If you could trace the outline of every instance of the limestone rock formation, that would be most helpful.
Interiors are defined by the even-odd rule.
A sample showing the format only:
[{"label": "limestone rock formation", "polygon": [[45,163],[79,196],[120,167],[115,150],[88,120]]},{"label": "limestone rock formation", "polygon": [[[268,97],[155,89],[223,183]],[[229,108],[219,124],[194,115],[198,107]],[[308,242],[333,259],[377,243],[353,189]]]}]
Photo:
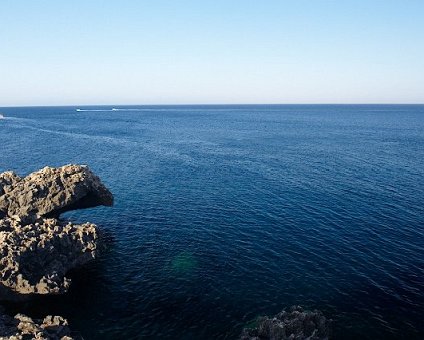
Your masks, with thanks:
[{"label": "limestone rock formation", "polygon": [[68,165],[58,168],[46,167],[25,177],[21,178],[11,171],[0,174],[0,298],[15,299],[17,294],[23,295],[38,294],[59,294],[67,291],[71,281],[66,276],[68,271],[95,258],[97,249],[98,231],[94,224],[88,223],[77,225],[57,219],[61,213],[68,210],[113,204],[113,195],[86,166],[74,165]]},{"label": "limestone rock formation", "polygon": [[0,219],[0,285],[20,294],[56,294],[66,292],[71,281],[64,276],[70,269],[83,264],[95,258],[97,245],[98,234],[96,226],[90,223],[75,225],[69,222],[64,222],[54,219],[40,219],[31,224],[23,225],[18,221],[10,218]]},{"label": "limestone rock formation", "polygon": [[88,167],[79,165],[67,165],[62,167],[56,168],[46,167],[39,171],[33,173],[22,179],[12,172],[7,172],[0,175],[0,209],[5,215],[19,219],[24,223],[31,223],[38,217],[57,217],[62,213],[70,210],[94,207],[100,205],[112,206],[113,202],[113,196],[107,188],[101,183],[100,179],[91,172]]},{"label": "limestone rock formation", "polygon": [[13,188],[21,179],[21,178],[11,171],[9,171],[0,174],[0,217],[3,217],[7,211],[8,204],[6,199],[2,199],[5,198],[5,194],[9,193]]},{"label": "limestone rock formation", "polygon": [[[68,271],[95,258],[97,250],[98,232],[96,225],[89,223],[78,225],[57,219],[61,213],[70,210],[105,205],[109,206],[113,204],[113,195],[86,166],[69,165],[58,168],[47,167],[22,179],[13,172],[0,173],[0,298],[13,298],[37,294],[57,294],[66,292],[70,284],[70,279],[66,277]],[[66,340],[73,339],[66,319],[58,316],[48,316],[42,320],[34,320],[20,313],[13,318],[7,316],[0,308],[0,339],[57,339]]]},{"label": "limestone rock formation", "polygon": [[83,339],[80,337],[74,337],[71,332],[67,320],[59,316],[48,316],[41,320],[35,320],[22,314],[18,314],[13,318],[4,314],[1,310],[0,313],[0,340],[7,340],[40,339],[66,340]]},{"label": "limestone rock formation", "polygon": [[8,171],[0,174],[0,196],[6,193],[10,192],[14,185],[22,179],[12,171]]},{"label": "limestone rock formation", "polygon": [[304,311],[302,307],[298,306],[292,306],[288,312],[284,310],[275,316],[273,317],[260,317],[257,319],[255,328],[245,328],[242,333],[241,340],[263,340],[267,339],[272,340],[283,340],[287,339],[294,340],[325,340],[329,339],[330,333],[330,321],[319,311]]}]

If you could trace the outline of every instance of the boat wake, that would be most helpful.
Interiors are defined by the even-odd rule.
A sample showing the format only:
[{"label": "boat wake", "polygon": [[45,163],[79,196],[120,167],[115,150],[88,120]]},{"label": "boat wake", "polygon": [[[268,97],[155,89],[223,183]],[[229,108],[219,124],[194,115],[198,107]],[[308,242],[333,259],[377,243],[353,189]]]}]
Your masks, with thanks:
[{"label": "boat wake", "polygon": [[144,111],[149,109],[145,109],[129,108],[124,108],[126,109],[118,108],[112,108],[112,111]]},{"label": "boat wake", "polygon": [[161,108],[147,107],[145,108],[122,108],[100,109],[84,109],[78,108],[74,111],[81,112],[142,112],[146,111],[150,112],[165,111],[163,112],[174,111],[194,112],[205,111],[212,111],[210,110],[217,111],[235,111],[246,110],[238,108],[233,109],[223,108],[224,109],[210,108],[183,108],[179,107]]},{"label": "boat wake", "polygon": [[126,111],[150,111],[155,109],[137,108],[121,108],[103,109],[83,109],[77,108],[76,111],[79,112],[107,112]]},{"label": "boat wake", "polygon": [[76,111],[79,112],[109,112],[114,110],[112,109],[81,109],[77,108]]}]

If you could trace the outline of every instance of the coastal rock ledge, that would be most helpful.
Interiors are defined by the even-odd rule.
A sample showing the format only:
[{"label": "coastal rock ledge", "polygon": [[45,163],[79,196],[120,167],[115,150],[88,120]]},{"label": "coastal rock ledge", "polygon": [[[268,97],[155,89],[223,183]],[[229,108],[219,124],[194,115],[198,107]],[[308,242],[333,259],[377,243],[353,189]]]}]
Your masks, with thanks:
[{"label": "coastal rock ledge", "polygon": [[31,294],[58,294],[67,292],[71,281],[65,276],[68,271],[95,258],[97,249],[98,233],[96,225],[89,223],[79,225],[59,220],[60,214],[66,211],[102,205],[109,206],[113,204],[113,195],[86,166],[74,165],[68,165],[58,168],[46,167],[22,179],[11,171],[0,174],[0,230],[0,297],[9,299],[9,294],[21,296]]},{"label": "coastal rock ledge", "polygon": [[95,258],[96,252],[98,235],[97,228],[94,224],[88,223],[78,225],[53,219],[40,219],[31,224],[23,225],[18,221],[10,218],[0,219],[0,284],[17,294],[57,294],[67,292],[71,281],[64,276],[70,269],[86,263]]},{"label": "coastal rock ledge", "polygon": [[273,317],[259,317],[254,323],[254,327],[244,328],[240,340],[284,340],[288,339],[293,340],[328,340],[330,337],[330,321],[321,312],[316,310],[312,311],[307,311],[299,306],[292,306],[288,311],[284,310]]},{"label": "coastal rock ledge", "polygon": [[24,223],[29,223],[33,221],[38,217],[53,217],[58,218],[61,213],[71,210],[87,208],[102,205],[109,206],[113,205],[113,196],[109,190],[101,183],[100,179],[91,172],[88,167],[79,165],[68,165],[58,168],[46,167],[39,171],[33,173],[22,179],[13,172],[7,172],[0,174],[0,210],[3,214],[21,221]]},{"label": "coastal rock ledge", "polygon": [[48,316],[41,320],[35,320],[22,314],[18,314],[13,318],[7,315],[3,314],[0,309],[0,340],[12,340],[35,339],[46,340],[51,339],[56,340],[63,340],[82,339],[82,336],[74,336],[69,328],[67,320],[59,316]]}]

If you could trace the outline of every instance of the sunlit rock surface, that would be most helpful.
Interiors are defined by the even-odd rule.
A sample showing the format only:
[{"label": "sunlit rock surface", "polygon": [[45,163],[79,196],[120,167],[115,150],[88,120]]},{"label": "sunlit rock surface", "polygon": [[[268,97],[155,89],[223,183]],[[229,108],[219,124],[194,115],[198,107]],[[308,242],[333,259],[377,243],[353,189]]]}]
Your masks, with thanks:
[{"label": "sunlit rock surface", "polygon": [[46,167],[25,177],[21,178],[12,172],[3,172],[0,177],[0,298],[9,298],[15,294],[25,295],[36,294],[59,294],[67,291],[70,284],[70,279],[66,277],[67,272],[74,268],[84,264],[95,258],[97,253],[98,231],[96,225],[89,223],[78,225],[57,219],[62,212],[70,210],[113,204],[113,195],[86,166],[74,165],[67,165],[59,168]]},{"label": "sunlit rock surface", "polygon": [[69,327],[67,320],[59,316],[47,316],[42,320],[36,320],[22,314],[18,314],[13,318],[5,314],[0,309],[0,340],[13,340],[34,339],[45,340],[49,339],[60,340],[82,339],[82,337],[73,335]]},{"label": "sunlit rock surface", "polygon": [[0,209],[5,215],[19,219],[24,223],[31,222],[37,217],[57,217],[62,213],[70,210],[87,208],[102,205],[111,206],[113,203],[113,196],[109,190],[103,185],[98,177],[92,173],[88,167],[79,165],[68,165],[58,168],[46,167],[38,171],[33,173],[22,179],[12,172],[6,172],[0,175]]},{"label": "sunlit rock surface", "polygon": [[66,292],[71,281],[64,276],[70,269],[86,263],[95,258],[97,246],[98,233],[95,225],[90,223],[78,225],[53,219],[40,219],[31,224],[23,225],[18,221],[10,218],[0,219],[0,284],[18,294],[56,294]]}]

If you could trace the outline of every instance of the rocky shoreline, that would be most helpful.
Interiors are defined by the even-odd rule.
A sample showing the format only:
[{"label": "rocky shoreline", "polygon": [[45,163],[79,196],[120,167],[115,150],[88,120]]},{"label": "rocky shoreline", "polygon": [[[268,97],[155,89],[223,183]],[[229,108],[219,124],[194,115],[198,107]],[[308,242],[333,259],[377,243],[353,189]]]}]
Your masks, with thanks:
[{"label": "rocky shoreline", "polygon": [[[59,294],[66,293],[72,281],[66,275],[70,270],[80,266],[96,258],[98,247],[98,229],[96,225],[88,222],[80,225],[60,220],[60,215],[66,211],[87,208],[102,205],[109,206],[113,205],[113,195],[90,170],[88,167],[79,165],[68,165],[58,168],[46,167],[23,178],[12,172],[3,172],[0,177],[0,300],[18,300],[36,295]],[[12,318],[0,310],[0,339],[17,339],[26,338],[49,339],[72,339],[66,319],[59,316],[47,316],[42,320],[34,320],[21,314]]]},{"label": "rocky shoreline", "polygon": [[42,320],[35,320],[22,314],[18,314],[13,318],[5,314],[0,309],[0,340],[6,339],[10,340],[33,339],[58,339],[63,340],[82,339],[82,337],[71,332],[67,320],[59,316],[47,316]]},{"label": "rocky shoreline", "polygon": [[[77,224],[67,221],[60,220],[60,215],[66,211],[87,208],[101,205],[108,206],[113,205],[113,195],[86,166],[76,165],[68,165],[58,168],[46,167],[23,178],[12,172],[0,173],[0,300],[22,300],[34,296],[61,294],[68,292],[71,281],[67,276],[68,272],[95,259],[99,248],[99,231],[97,226],[91,223]],[[254,327],[244,328],[240,340],[280,339],[300,339],[323,340],[329,338],[330,322],[318,311],[305,311],[299,306],[293,306],[289,311],[285,310],[273,317],[261,317],[254,321]],[[31,318],[19,313],[13,317],[6,314],[0,305],[0,339],[59,339],[66,340],[83,338],[71,332],[67,320],[60,316],[47,316],[41,320]]]},{"label": "rocky shoreline", "polygon": [[287,339],[294,340],[301,340],[305,339],[314,340],[328,340],[330,337],[330,327],[331,321],[326,318],[320,311],[316,310],[313,311],[305,310],[300,306],[293,306],[288,310],[284,310],[273,317],[262,316],[253,322],[253,327],[246,327],[243,331],[240,340],[260,340],[264,339],[279,340],[283,340]]}]

